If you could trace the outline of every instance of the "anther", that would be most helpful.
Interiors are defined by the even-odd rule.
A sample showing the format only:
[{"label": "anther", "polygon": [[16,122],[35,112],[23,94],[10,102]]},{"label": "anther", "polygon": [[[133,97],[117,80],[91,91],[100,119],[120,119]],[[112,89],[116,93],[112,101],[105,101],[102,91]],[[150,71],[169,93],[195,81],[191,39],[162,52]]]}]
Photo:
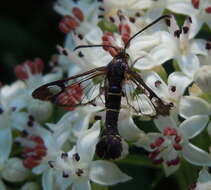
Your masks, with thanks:
[{"label": "anther", "polygon": [[78,38],[81,40],[83,40],[83,35],[82,34],[78,34]]},{"label": "anther", "polygon": [[73,156],[73,158],[77,161],[81,160],[80,159],[80,157],[78,153],[75,153]]},{"label": "anther", "polygon": [[161,81],[159,80],[155,81],[155,84],[154,84],[157,89],[161,84]]},{"label": "anther", "polygon": [[183,33],[186,34],[188,33],[189,29],[190,28],[186,26],[184,27],[183,28]]},{"label": "anther", "polygon": [[115,23],[115,19],[114,18],[110,16],[109,18],[110,22]]},{"label": "anther", "polygon": [[82,58],[83,56],[84,58],[84,55],[80,50],[78,53],[78,56]]},{"label": "anther", "polygon": [[180,37],[181,31],[182,30],[177,30],[174,32],[174,36],[178,38]]},{"label": "anther", "polygon": [[135,23],[135,21],[136,21],[134,17],[129,17],[129,19],[131,23]]},{"label": "anther", "polygon": [[102,7],[100,5],[98,9],[102,11],[104,11],[106,10]]},{"label": "anther", "polygon": [[211,42],[207,42],[205,46],[206,49],[209,50],[211,49]]},{"label": "anther", "polygon": [[53,166],[54,161],[48,161],[48,163],[49,167],[54,168],[54,164]]},{"label": "anther", "polygon": [[83,173],[84,173],[82,169],[78,169],[76,172],[76,175],[80,177]]},{"label": "anther", "polygon": [[27,124],[29,127],[33,127],[34,123],[34,121],[33,120],[29,120],[27,123]]},{"label": "anther", "polygon": [[62,159],[66,159],[68,157],[68,153],[64,152],[66,153],[62,153],[61,156]]},{"label": "anther", "polygon": [[166,24],[169,28],[171,24],[171,23],[170,19],[165,19]]},{"label": "anther", "polygon": [[176,91],[176,86],[171,86],[170,89],[173,93],[174,92]]},{"label": "anther", "polygon": [[68,52],[64,49],[63,48],[62,53],[63,55],[68,56]]},{"label": "anther", "polygon": [[70,175],[65,172],[63,172],[62,175],[63,178],[68,178],[69,176]]}]

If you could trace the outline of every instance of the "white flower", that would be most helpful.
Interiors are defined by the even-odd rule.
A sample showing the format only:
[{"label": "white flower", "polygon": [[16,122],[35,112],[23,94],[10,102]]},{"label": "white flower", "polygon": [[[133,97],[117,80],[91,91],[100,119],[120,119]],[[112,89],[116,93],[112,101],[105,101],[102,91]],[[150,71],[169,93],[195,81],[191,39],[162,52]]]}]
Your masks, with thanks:
[{"label": "white flower", "polygon": [[146,84],[161,98],[167,101],[174,102],[176,107],[178,103],[188,85],[191,83],[191,80],[181,72],[175,72],[171,73],[168,77],[167,84],[165,83],[157,73],[153,72],[150,72],[143,74],[143,78]]},{"label": "white flower", "polygon": [[186,0],[181,1],[176,1],[168,8],[174,12],[179,13],[186,15],[189,15],[192,19],[193,23],[191,27],[190,37],[194,37],[199,31],[204,23],[206,23],[211,29],[211,4],[210,0]]},{"label": "white flower", "polygon": [[182,72],[192,79],[195,72],[199,69],[200,65],[199,59],[196,55],[205,55],[204,47],[205,41],[200,39],[190,39],[190,34],[192,22],[190,18],[187,18],[184,23],[181,30],[180,28],[179,28],[174,17],[172,15],[169,21],[170,22],[167,22],[169,30],[169,34],[165,34],[169,37],[169,48],[172,52],[172,58],[174,58],[177,62]]},{"label": "white flower", "polygon": [[[63,115],[61,119],[55,124],[49,123],[47,123],[47,126],[53,131],[55,136],[62,134],[66,136],[68,136],[68,138],[71,143],[75,143],[77,140],[79,136],[80,136],[88,129],[90,121],[92,121],[93,120],[95,115],[98,111],[102,109],[101,107],[95,107],[90,105],[86,105],[86,106],[79,107],[74,110]],[[61,139],[65,137],[61,135]]]},{"label": "white flower", "polygon": [[137,146],[142,147],[151,152],[149,155],[150,159],[156,164],[163,163],[165,172],[167,176],[171,174],[176,171],[179,167],[180,163],[180,156],[182,156],[189,162],[195,165],[205,166],[209,166],[211,163],[211,157],[209,154],[190,143],[189,144],[189,140],[198,135],[206,126],[208,122],[208,117],[203,115],[197,115],[189,118],[183,122],[178,126],[172,117],[161,117],[161,116],[154,120],[155,123],[160,133],[150,133],[146,134],[138,128],[132,120],[131,120],[129,124],[125,122],[125,127],[123,122],[121,125],[121,129],[119,126],[120,135],[121,133],[127,139]]},{"label": "white flower", "polygon": [[32,96],[32,92],[37,88],[46,83],[51,82],[60,78],[61,78],[62,74],[61,70],[59,69],[54,73],[48,74],[44,76],[42,76],[41,72],[42,72],[44,65],[43,67],[44,64],[42,60],[38,58],[37,58],[33,61],[26,61],[22,64],[17,66],[15,70],[16,76],[25,81],[26,86],[21,95],[17,97],[17,102],[23,107],[21,108],[26,108],[29,114],[33,115],[37,121],[42,122],[47,120],[51,114],[52,112],[52,105],[50,102],[46,102],[38,100],[35,100]]},{"label": "white flower", "polygon": [[49,162],[50,166],[52,167],[63,176],[64,180],[66,177],[66,183],[61,183],[61,189],[64,189],[70,185],[72,185],[72,190],[89,190],[91,189],[89,180],[102,185],[113,185],[117,183],[124,182],[131,179],[129,176],[121,172],[116,165],[107,161],[103,161],[99,160],[95,161],[92,161],[95,151],[95,147],[98,141],[99,136],[100,132],[100,123],[98,120],[88,131],[81,136],[79,138],[76,145],[72,150],[67,153],[63,153],[54,161]]}]

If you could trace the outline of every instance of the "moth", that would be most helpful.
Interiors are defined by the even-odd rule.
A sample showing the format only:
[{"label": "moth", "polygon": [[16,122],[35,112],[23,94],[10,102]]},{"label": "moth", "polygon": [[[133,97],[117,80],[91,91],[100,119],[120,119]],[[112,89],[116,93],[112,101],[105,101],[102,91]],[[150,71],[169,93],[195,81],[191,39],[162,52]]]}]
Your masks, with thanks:
[{"label": "moth", "polygon": [[[123,98],[127,106],[137,114],[147,116],[155,117],[158,115],[168,115],[173,104],[163,100],[147,86],[142,77],[138,72],[134,71],[133,67],[129,65],[129,61],[130,56],[125,52],[131,40],[148,28],[163,18],[169,18],[168,14],[160,17],[131,37],[126,43],[124,48],[121,48],[109,45],[84,45],[78,46],[74,49],[76,50],[80,48],[101,47],[113,48],[117,53],[107,66],[99,67],[71,77],[46,84],[36,89],[32,94],[34,98],[46,101],[50,101],[58,105],[62,106],[71,110],[76,107],[90,104],[91,105],[95,106],[99,103],[104,104],[106,111],[105,128],[102,137],[104,145],[101,140],[98,144],[98,149],[105,149],[104,144],[108,141],[117,140],[117,142],[122,142],[117,129],[119,113],[121,108],[121,102]],[[100,157],[109,158],[105,151],[99,150]],[[126,84],[128,88],[124,88]],[[114,150],[109,151],[114,153]],[[112,156],[116,157],[117,155]]]}]

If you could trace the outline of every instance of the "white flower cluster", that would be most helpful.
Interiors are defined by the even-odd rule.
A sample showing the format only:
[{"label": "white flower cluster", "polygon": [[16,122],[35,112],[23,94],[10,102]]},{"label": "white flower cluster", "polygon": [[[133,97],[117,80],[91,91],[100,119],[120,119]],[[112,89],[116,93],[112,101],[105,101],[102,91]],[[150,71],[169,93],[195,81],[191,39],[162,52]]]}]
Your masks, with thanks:
[{"label": "white flower cluster", "polygon": [[[63,16],[59,26],[60,30],[67,34],[63,47],[58,45],[59,56],[51,60],[52,71],[44,76],[42,72],[44,63],[39,57],[32,61],[28,60],[14,69],[19,80],[10,85],[1,85],[0,93],[0,190],[6,190],[9,183],[23,182],[20,190],[33,189],[56,190],[91,190],[94,183],[104,186],[110,186],[133,179],[118,168],[118,160],[130,158],[129,146],[136,146],[148,152],[148,159],[154,164],[162,164],[166,177],[175,173],[186,162],[198,167],[203,167],[199,174],[198,182],[191,185],[192,189],[202,190],[211,188],[211,179],[208,169],[211,165],[211,156],[208,152],[211,134],[211,40],[195,38],[202,31],[203,23],[208,26],[206,30],[210,36],[211,22],[211,0],[100,0],[96,1],[86,0],[58,0],[54,6],[55,10]],[[129,67],[138,72],[151,91],[164,101],[173,105],[169,113],[151,117],[135,113],[128,104],[128,100],[123,100],[118,120],[118,135],[104,141],[112,147],[121,142],[121,148],[112,149],[111,159],[101,159],[105,150],[96,155],[96,147],[103,135],[105,116],[105,107],[102,102],[95,105],[89,104],[73,108],[65,109],[57,107],[50,102],[34,99],[31,94],[36,88],[50,82],[61,79],[66,75],[70,76],[100,67],[108,65],[117,53],[115,48],[109,48],[108,46],[123,48],[126,44],[129,57]],[[152,104],[141,93],[137,96],[140,100],[134,98],[139,93],[127,79],[124,85],[124,90],[133,96],[133,105],[137,107],[142,106],[145,113],[157,111],[155,110],[147,110],[147,106]],[[165,13],[169,13],[169,17],[150,27],[127,43],[130,38]],[[75,46],[101,45],[106,47],[84,48],[73,51]],[[207,144],[207,147],[199,146],[193,138],[203,135],[202,144]],[[75,89],[74,94],[70,95],[75,101],[82,92]],[[179,25],[176,19],[177,15],[184,19],[184,25]],[[92,84],[97,90],[101,88],[97,80],[93,80]],[[149,131],[147,124],[150,120],[155,127]],[[31,176],[37,176],[41,178],[41,185],[37,181]],[[53,92],[60,89],[51,88]],[[65,96],[62,101],[66,101]]]}]

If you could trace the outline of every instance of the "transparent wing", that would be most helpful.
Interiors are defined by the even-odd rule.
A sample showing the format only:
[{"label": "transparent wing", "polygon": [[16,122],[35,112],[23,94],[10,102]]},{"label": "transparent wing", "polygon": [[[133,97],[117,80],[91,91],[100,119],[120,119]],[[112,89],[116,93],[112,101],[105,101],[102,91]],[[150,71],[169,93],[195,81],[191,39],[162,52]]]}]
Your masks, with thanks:
[{"label": "transparent wing", "polygon": [[136,72],[129,70],[128,71],[129,80],[126,83],[126,88],[130,90],[125,90],[125,95],[129,106],[132,107],[135,112],[142,115],[154,116],[159,115],[169,115],[170,110],[173,105],[172,103],[166,102],[156,95],[145,83],[140,75]]},{"label": "transparent wing", "polygon": [[127,105],[131,108],[136,114],[146,116],[155,116],[156,114],[156,112],[155,107],[151,101],[147,96],[143,90],[143,89],[136,85],[133,81],[129,80],[125,83],[124,87],[124,91],[123,92],[125,96]]},{"label": "transparent wing", "polygon": [[96,100],[98,99],[102,99],[101,97],[103,94],[102,88],[104,79],[106,75],[107,69],[106,71],[106,67],[101,67],[94,69],[78,75],[73,76],[63,80],[60,80],[46,84],[36,89],[32,94],[34,98],[46,101],[50,101],[60,106],[62,106],[70,110],[75,108],[76,107],[81,105],[85,105],[89,104],[96,105]]}]

